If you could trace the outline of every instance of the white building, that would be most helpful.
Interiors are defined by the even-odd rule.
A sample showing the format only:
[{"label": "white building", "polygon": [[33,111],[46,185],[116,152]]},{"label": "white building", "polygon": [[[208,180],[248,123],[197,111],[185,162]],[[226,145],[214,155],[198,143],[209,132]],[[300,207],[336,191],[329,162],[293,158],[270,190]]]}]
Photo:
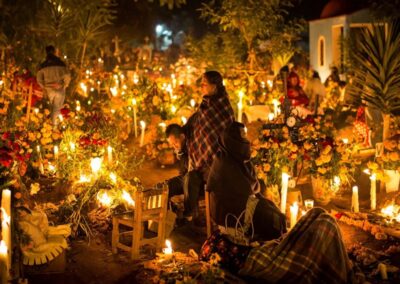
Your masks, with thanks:
[{"label": "white building", "polygon": [[343,65],[345,61],[345,57],[343,41],[350,35],[365,27],[371,26],[373,18],[368,9],[359,10],[351,6],[347,0],[331,0],[324,8],[319,19],[313,20],[309,22],[310,67],[319,73],[322,82],[324,82],[331,72],[330,69],[335,66],[338,67],[340,73],[343,73]]}]

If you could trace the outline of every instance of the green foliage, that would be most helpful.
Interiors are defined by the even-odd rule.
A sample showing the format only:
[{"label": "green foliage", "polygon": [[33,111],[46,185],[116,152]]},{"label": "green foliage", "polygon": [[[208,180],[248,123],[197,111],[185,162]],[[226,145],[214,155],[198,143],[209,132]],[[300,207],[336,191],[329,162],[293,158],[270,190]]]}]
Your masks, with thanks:
[{"label": "green foliage", "polygon": [[186,42],[186,47],[197,66],[201,66],[207,69],[219,70],[224,73],[234,68],[238,68],[240,64],[246,56],[245,49],[245,43],[236,37],[233,32],[224,32],[226,33],[214,34],[210,33],[199,40],[192,38],[188,38]]},{"label": "green foliage", "polygon": [[353,53],[353,66],[352,71],[354,74],[349,92],[354,96],[359,97],[379,109],[385,114],[394,114],[400,110],[400,27],[399,23],[389,23],[386,29],[384,25],[374,25],[372,29],[364,29],[361,35],[356,42],[356,47]]},{"label": "green foliage", "polygon": [[267,40],[267,50],[271,56],[279,56],[286,61],[294,54],[295,50],[293,43],[303,29],[303,25],[297,21],[289,22],[284,18],[287,14],[287,9],[293,6],[292,0],[254,0],[250,1],[244,0],[227,0],[220,3],[213,0],[210,4],[203,3],[201,10],[201,17],[208,20],[212,24],[217,24],[222,32],[232,31],[236,32],[239,39],[245,42],[247,50],[250,69],[255,67],[256,61],[255,50],[259,43],[258,40]]}]

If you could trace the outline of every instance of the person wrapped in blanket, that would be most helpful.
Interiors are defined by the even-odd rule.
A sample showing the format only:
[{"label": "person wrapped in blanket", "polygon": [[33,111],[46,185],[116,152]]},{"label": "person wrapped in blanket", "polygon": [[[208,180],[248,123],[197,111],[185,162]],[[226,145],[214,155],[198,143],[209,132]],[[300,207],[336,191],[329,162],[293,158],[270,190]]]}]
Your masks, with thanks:
[{"label": "person wrapped in blanket", "polygon": [[322,208],[313,208],[299,220],[293,229],[282,237],[274,240],[267,241],[263,244],[255,247],[241,245],[233,242],[218,230],[203,244],[199,258],[203,261],[218,260],[221,267],[239,275],[244,278],[250,283],[294,283],[298,284],[307,283],[364,283],[365,277],[356,265],[354,267],[348,256],[344,245],[339,227],[335,219]]},{"label": "person wrapped in blanket", "polygon": [[[250,160],[251,152],[250,142],[246,139],[246,135],[244,125],[238,122],[232,122],[222,134],[219,139],[219,150],[213,162],[207,182],[206,189],[210,194],[210,214],[213,221],[218,225],[225,226],[225,220],[228,213],[232,214],[237,217],[245,210],[249,196],[256,194],[260,192],[260,186],[253,166]],[[272,201],[266,199],[258,196],[253,215],[254,232],[256,237],[262,240],[268,240],[280,237],[286,230],[286,222],[285,217],[275,205]],[[235,220],[232,218],[227,218],[227,226],[231,228],[235,227]]]}]

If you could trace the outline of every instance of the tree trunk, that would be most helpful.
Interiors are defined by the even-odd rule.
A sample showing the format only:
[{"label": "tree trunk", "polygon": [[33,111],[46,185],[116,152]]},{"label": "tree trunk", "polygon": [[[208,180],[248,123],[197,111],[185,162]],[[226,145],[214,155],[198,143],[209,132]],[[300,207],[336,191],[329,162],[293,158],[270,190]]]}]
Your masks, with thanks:
[{"label": "tree trunk", "polygon": [[390,136],[390,114],[383,114],[383,141],[387,140]]}]

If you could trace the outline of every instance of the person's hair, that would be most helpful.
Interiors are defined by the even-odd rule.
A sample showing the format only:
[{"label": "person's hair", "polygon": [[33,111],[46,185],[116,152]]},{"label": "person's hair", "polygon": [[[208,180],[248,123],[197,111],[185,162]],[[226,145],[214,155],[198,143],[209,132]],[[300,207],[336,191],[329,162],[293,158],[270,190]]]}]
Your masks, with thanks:
[{"label": "person's hair", "polygon": [[184,134],[184,130],[183,127],[177,124],[171,124],[167,126],[165,133],[166,133],[166,137],[168,137],[172,135],[175,137],[179,137],[182,134]]},{"label": "person's hair", "polygon": [[223,80],[222,76],[219,72],[215,71],[208,71],[203,74],[203,75],[206,80],[207,80],[209,84],[211,84],[215,85],[217,90],[217,94],[226,94],[225,86],[223,84]]},{"label": "person's hair", "polygon": [[55,53],[55,47],[53,45],[49,45],[45,47],[46,53],[47,55],[51,55],[49,54],[54,55]]}]

